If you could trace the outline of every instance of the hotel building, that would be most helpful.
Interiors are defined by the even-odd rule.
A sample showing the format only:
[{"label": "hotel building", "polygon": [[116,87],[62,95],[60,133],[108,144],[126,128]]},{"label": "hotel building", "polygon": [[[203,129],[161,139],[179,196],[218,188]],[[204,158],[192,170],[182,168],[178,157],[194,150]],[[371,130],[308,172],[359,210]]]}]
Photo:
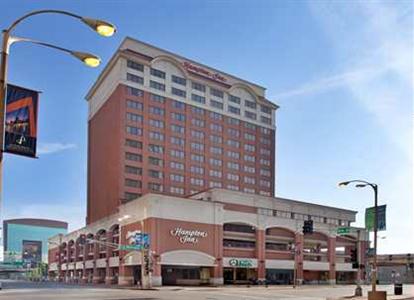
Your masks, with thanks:
[{"label": "hotel building", "polygon": [[[263,87],[133,39],[126,37],[87,95],[89,106],[88,141],[88,197],[86,226],[65,236],[56,236],[49,240],[52,246],[49,252],[49,275],[59,280],[126,285],[132,285],[141,280],[149,282],[153,285],[246,283],[258,280],[276,284],[292,284],[295,269],[298,282],[315,283],[353,282],[364,278],[365,253],[368,246],[368,235],[364,229],[351,227],[356,215],[355,211],[275,197],[275,111],[278,107],[266,99]],[[131,250],[142,233],[150,238],[145,250]],[[313,234],[303,234],[304,220],[313,220],[314,230]],[[349,227],[349,233],[341,236],[336,235],[337,227]],[[353,264],[353,253],[357,253],[358,267]]]},{"label": "hotel building", "polygon": [[275,112],[277,106],[265,98],[265,88],[131,38],[126,38],[109,62],[87,95],[89,107],[88,136],[88,185],[87,224],[116,212],[118,206],[149,192],[180,196],[186,196],[215,187],[268,196],[275,195],[275,161]]}]

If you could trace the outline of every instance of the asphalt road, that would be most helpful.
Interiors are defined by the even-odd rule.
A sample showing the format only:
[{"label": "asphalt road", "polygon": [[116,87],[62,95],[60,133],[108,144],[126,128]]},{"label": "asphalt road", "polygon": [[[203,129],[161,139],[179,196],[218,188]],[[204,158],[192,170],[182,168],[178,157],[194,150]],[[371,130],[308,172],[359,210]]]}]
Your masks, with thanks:
[{"label": "asphalt road", "polygon": [[[83,300],[159,300],[163,299],[168,300],[273,300],[290,300],[294,299],[303,300],[316,300],[337,299],[341,297],[352,296],[356,286],[304,286],[294,289],[289,286],[271,286],[267,288],[261,286],[249,287],[236,287],[232,286],[226,287],[163,287],[156,290],[145,291],[129,289],[109,288],[102,286],[83,286],[52,283],[38,283],[16,282],[8,281],[3,283],[3,288],[0,292],[0,300],[47,300],[51,299],[68,300],[78,299]],[[414,300],[414,286],[404,285],[404,289],[405,299],[411,296]],[[387,290],[391,296],[393,290],[392,286],[380,286],[378,290]],[[369,288],[369,286],[364,286],[364,296]]]}]

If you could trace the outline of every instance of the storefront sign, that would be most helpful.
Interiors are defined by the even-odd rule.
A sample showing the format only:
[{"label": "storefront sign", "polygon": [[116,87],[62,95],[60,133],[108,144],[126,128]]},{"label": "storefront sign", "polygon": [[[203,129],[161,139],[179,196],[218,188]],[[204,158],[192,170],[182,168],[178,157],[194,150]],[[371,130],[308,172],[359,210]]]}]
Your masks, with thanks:
[{"label": "storefront sign", "polygon": [[183,65],[186,70],[209,78],[216,81],[226,82],[228,80],[220,74],[211,72],[201,67],[195,65],[188,62],[184,62]]},{"label": "storefront sign", "polygon": [[233,267],[249,268],[253,267],[253,262],[249,259],[230,259],[229,261],[229,265]]},{"label": "storefront sign", "polygon": [[184,229],[180,227],[173,228],[175,229],[170,230],[170,234],[178,239],[180,243],[184,244],[187,243],[195,244],[198,243],[200,238],[204,238],[208,236],[208,235],[206,231],[194,230],[190,230]]},{"label": "storefront sign", "polygon": [[129,245],[132,245],[136,247],[130,247],[126,246],[126,248],[121,250],[141,249],[142,248],[149,248],[150,244],[150,241],[149,234],[145,233],[143,233],[139,230],[135,230],[137,231],[128,231],[126,237],[127,240]]}]

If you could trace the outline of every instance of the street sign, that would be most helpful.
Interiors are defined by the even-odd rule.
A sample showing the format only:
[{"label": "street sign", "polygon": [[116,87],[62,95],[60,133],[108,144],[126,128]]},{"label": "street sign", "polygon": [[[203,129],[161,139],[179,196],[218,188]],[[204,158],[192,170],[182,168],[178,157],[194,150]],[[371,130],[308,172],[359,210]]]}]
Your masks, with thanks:
[{"label": "street sign", "polygon": [[341,227],[337,228],[337,234],[340,235],[349,234],[350,232],[350,228],[348,227]]},{"label": "street sign", "polygon": [[[375,213],[375,207],[371,207],[366,209],[365,214],[365,226],[368,231],[374,231]],[[378,216],[377,221],[378,219],[377,230],[380,231],[385,231],[386,229],[386,205],[382,205],[377,207],[378,211]]]},{"label": "street sign", "polygon": [[139,250],[141,249],[141,245],[120,245],[119,248],[119,250],[127,250],[125,251],[132,250]]}]

